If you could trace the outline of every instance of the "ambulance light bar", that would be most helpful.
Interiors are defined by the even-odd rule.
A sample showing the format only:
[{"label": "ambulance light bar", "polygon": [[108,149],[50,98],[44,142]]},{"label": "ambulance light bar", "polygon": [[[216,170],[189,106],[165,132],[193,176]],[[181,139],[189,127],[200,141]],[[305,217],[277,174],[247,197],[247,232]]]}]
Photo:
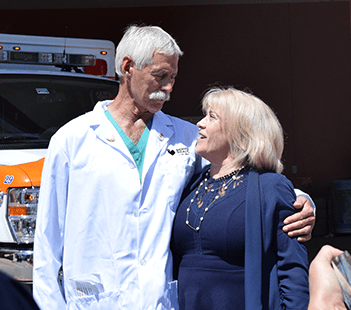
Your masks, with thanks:
[{"label": "ambulance light bar", "polygon": [[8,51],[7,51],[0,48],[0,62],[7,63],[35,64],[38,65],[61,65],[79,67],[94,66],[96,62],[94,55],[72,54],[55,53],[35,52]]}]

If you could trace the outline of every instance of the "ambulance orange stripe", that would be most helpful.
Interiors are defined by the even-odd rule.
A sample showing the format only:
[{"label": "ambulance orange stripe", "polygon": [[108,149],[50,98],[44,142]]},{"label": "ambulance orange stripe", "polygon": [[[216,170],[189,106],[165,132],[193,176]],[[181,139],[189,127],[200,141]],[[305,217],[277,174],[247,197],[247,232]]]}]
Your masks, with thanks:
[{"label": "ambulance orange stripe", "polygon": [[7,193],[8,188],[17,187],[29,187],[40,186],[40,182],[44,160],[44,158],[37,161],[23,164],[15,165],[0,165],[0,191]]}]

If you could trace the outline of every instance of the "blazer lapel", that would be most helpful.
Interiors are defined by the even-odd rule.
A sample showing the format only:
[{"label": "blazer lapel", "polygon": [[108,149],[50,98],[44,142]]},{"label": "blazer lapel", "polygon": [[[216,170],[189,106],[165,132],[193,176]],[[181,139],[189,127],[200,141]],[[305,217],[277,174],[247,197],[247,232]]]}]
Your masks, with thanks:
[{"label": "blazer lapel", "polygon": [[263,260],[262,230],[261,205],[259,187],[259,175],[255,170],[250,170],[248,178],[248,183],[246,196],[245,217],[245,310],[258,310],[263,308],[261,299],[262,287],[262,258]]}]

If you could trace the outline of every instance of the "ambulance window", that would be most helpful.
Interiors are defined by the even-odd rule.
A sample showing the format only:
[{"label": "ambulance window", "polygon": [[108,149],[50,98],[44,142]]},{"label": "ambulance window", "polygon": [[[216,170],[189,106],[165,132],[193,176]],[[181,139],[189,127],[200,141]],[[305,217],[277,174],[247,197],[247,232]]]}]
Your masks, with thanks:
[{"label": "ambulance window", "polygon": [[2,75],[0,78],[0,133],[33,133],[44,134],[49,137],[60,127],[72,119],[93,109],[97,101],[112,99],[117,95],[118,89],[118,83],[114,81],[98,79],[48,75]]}]

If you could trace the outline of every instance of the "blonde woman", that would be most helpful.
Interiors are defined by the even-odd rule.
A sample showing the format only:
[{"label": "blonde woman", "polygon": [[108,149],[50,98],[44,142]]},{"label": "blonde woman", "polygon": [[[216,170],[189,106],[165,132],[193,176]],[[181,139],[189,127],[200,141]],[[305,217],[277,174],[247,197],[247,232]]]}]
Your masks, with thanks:
[{"label": "blonde woman", "polygon": [[196,152],[211,163],[208,170],[201,174],[191,185],[177,212],[174,223],[172,245],[179,284],[179,310],[200,309],[244,309],[248,310],[267,309],[308,309],[308,261],[306,247],[282,231],[283,221],[286,217],[296,212],[293,205],[296,198],[292,184],[281,174],[283,167],[281,160],[284,145],[282,128],[273,111],[263,102],[254,96],[232,88],[214,88],[207,92],[203,100],[203,109],[206,115],[198,124],[200,137],[197,141]]}]

